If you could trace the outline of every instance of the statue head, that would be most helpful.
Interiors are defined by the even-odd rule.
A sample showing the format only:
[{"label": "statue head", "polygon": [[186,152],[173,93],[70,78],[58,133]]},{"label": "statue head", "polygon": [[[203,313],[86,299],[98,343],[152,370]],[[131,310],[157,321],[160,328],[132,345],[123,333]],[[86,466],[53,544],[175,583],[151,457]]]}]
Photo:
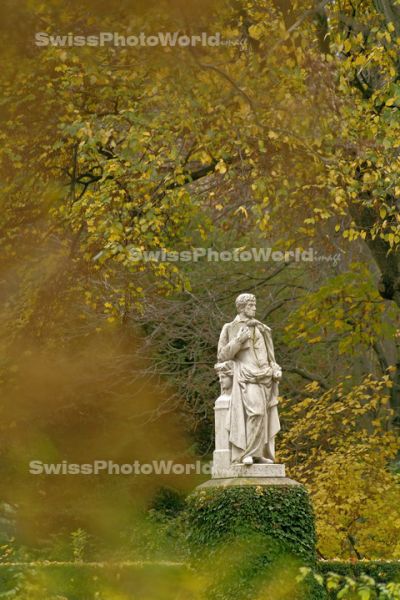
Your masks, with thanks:
[{"label": "statue head", "polygon": [[256,299],[254,295],[248,293],[244,293],[239,295],[236,299],[236,306],[238,314],[242,314],[248,318],[254,318],[256,313]]},{"label": "statue head", "polygon": [[214,367],[218,375],[221,386],[222,393],[229,393],[231,390],[233,382],[233,361],[224,361],[226,362],[217,363]]}]

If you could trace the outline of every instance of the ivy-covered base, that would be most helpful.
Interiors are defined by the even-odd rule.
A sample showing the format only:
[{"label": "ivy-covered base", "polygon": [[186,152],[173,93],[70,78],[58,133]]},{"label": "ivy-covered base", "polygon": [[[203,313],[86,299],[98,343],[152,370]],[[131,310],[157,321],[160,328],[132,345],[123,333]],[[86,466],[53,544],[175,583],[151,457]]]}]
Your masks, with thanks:
[{"label": "ivy-covered base", "polygon": [[194,563],[203,570],[206,584],[205,596],[217,600],[271,598],[294,600],[323,598],[322,591],[311,589],[309,585],[300,585],[296,580],[301,564],[314,567],[316,558],[315,550],[316,542],[313,511],[306,489],[288,479],[289,485],[269,485],[266,480],[265,484],[242,485],[238,482],[227,487],[215,486],[197,490],[189,496],[187,502],[186,521],[188,541]]}]

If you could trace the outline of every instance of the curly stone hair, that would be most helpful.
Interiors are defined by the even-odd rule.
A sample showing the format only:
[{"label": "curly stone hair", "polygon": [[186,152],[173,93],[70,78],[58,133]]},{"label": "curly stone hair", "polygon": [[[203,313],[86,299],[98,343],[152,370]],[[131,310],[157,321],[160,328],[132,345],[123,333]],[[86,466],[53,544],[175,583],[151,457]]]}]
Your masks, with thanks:
[{"label": "curly stone hair", "polygon": [[244,309],[248,302],[252,301],[256,302],[256,298],[253,294],[247,293],[242,293],[237,297],[235,302],[238,312],[240,312]]}]

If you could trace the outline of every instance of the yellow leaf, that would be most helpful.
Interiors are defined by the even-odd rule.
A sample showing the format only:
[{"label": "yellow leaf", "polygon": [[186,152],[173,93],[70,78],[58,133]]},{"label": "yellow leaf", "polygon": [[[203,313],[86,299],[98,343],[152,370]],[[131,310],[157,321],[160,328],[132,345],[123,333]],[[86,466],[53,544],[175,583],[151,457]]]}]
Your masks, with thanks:
[{"label": "yellow leaf", "polygon": [[248,30],[250,36],[254,39],[259,40],[261,37],[263,32],[263,28],[261,23],[259,23],[255,25],[251,25]]},{"label": "yellow leaf", "polygon": [[234,212],[235,215],[241,213],[246,217],[244,218],[248,218],[248,214],[247,209],[243,206],[239,206],[237,210],[236,208],[235,214]]},{"label": "yellow leaf", "polygon": [[344,43],[344,50],[345,52],[349,52],[350,51],[352,46],[350,40],[346,40]]},{"label": "yellow leaf", "polygon": [[227,170],[227,167],[223,160],[222,160],[218,162],[215,168],[215,170],[222,174],[225,174]]}]

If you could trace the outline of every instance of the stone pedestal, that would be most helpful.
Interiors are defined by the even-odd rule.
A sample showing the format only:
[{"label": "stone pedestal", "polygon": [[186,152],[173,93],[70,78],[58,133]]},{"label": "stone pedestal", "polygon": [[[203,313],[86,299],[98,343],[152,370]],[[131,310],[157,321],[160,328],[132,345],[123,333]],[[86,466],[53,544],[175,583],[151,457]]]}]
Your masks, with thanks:
[{"label": "stone pedestal", "polygon": [[215,449],[213,455],[213,460],[212,477],[214,477],[214,470],[216,473],[223,472],[228,469],[229,469],[231,460],[229,446],[229,435],[226,426],[226,422],[228,413],[230,398],[223,395],[216,400],[214,407],[215,415]]},{"label": "stone pedestal", "polygon": [[281,464],[255,464],[251,465],[237,464],[233,464],[223,469],[218,463],[213,462],[212,473],[212,478],[214,479],[243,478],[285,478],[285,465]]},{"label": "stone pedestal", "polygon": [[[284,476],[279,476],[275,477],[271,476],[265,477],[249,476],[251,477],[241,476],[234,476],[236,477],[218,478],[208,480],[195,488],[195,492],[215,488],[247,487],[249,486],[256,487],[264,487],[262,488],[280,486],[297,487],[302,487],[301,483]],[[283,465],[275,465],[279,467]]]}]

